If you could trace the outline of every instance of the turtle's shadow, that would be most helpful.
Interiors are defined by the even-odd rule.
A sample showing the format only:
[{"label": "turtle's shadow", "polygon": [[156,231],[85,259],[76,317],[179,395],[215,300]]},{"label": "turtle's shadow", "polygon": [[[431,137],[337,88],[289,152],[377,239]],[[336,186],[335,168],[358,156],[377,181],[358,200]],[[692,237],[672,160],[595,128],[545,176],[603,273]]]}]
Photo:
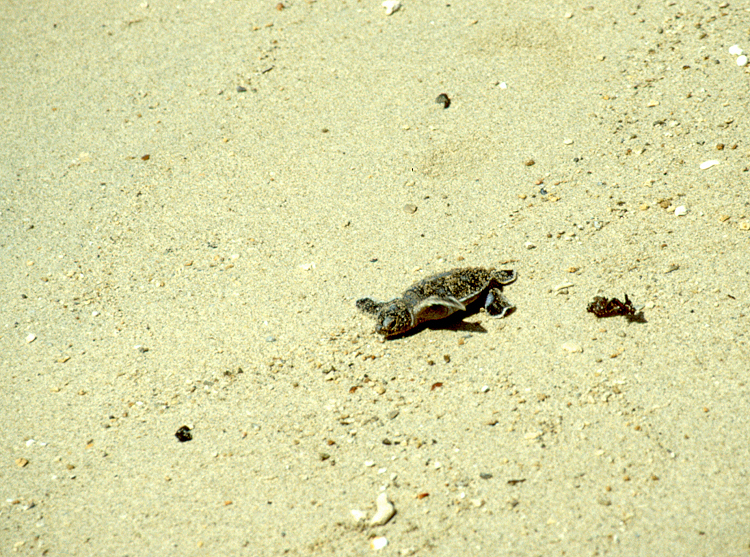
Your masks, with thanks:
[{"label": "turtle's shadow", "polygon": [[479,323],[465,322],[464,319],[477,314],[480,310],[472,311],[458,312],[448,317],[443,319],[425,322],[401,334],[386,338],[386,340],[393,340],[407,338],[417,334],[425,329],[438,330],[447,330],[459,332],[480,333],[488,333],[488,330]]}]

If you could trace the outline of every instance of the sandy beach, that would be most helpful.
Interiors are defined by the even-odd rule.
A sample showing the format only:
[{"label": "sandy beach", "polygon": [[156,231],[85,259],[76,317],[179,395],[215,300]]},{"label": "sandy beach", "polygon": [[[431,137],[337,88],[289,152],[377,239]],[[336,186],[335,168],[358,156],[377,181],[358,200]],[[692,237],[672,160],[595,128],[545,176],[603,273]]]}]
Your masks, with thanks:
[{"label": "sandy beach", "polygon": [[[740,57],[750,51],[750,6],[745,2],[406,1],[389,16],[379,0],[228,0],[71,2],[5,2],[0,8],[0,318],[0,555],[485,556],[640,555],[749,556],[750,545],[750,70]],[[515,270],[519,278],[503,290],[517,310],[501,320],[479,311],[390,340],[376,334],[374,319],[356,310],[356,299],[390,300],[415,282],[448,269],[474,266]],[[627,295],[643,318],[597,317],[586,309],[596,295],[624,300]]]}]

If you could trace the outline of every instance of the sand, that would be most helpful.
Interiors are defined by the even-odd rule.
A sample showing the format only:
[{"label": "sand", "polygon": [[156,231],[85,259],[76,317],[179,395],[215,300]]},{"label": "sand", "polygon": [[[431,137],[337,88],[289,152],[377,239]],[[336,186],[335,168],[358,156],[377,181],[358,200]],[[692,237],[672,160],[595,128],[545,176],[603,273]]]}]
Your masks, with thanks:
[{"label": "sand", "polygon": [[[737,65],[729,46],[750,50],[750,12],[743,2],[438,2],[410,0],[388,17],[378,1],[337,0],[100,2],[5,2],[0,8],[0,209],[0,284],[0,553],[28,555],[426,555],[747,555],[750,550],[750,276],[749,69]],[[354,308],[359,296],[387,299],[434,272],[474,265],[517,270],[519,279],[504,290],[518,310],[500,321],[481,312],[386,343],[373,332],[374,322]],[[594,295],[625,297],[643,311],[643,322],[596,317],[585,310]],[[385,525],[368,525],[383,490],[397,512]],[[174,433],[190,427],[192,440],[179,442]]]}]

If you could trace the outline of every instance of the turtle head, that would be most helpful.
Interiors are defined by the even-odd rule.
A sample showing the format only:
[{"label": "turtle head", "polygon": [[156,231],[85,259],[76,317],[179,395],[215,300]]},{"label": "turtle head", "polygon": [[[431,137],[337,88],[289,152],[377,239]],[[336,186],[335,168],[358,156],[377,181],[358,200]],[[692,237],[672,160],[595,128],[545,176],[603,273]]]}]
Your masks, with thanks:
[{"label": "turtle head", "polygon": [[377,332],[387,337],[398,335],[405,332],[415,326],[415,319],[409,306],[401,299],[397,299],[384,305],[380,310],[377,316],[378,324],[376,328]]}]

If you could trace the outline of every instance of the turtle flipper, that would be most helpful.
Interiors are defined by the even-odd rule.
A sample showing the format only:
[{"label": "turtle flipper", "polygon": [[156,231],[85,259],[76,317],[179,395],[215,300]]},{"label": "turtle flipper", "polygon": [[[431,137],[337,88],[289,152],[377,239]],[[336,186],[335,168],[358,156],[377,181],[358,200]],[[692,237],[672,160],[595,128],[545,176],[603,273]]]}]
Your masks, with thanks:
[{"label": "turtle flipper", "polygon": [[381,308],[384,304],[375,301],[369,298],[363,298],[356,301],[356,307],[361,311],[367,314],[371,315],[376,316]]},{"label": "turtle flipper", "polygon": [[516,309],[505,297],[502,293],[499,288],[490,288],[486,296],[484,307],[489,315],[496,318],[502,318],[511,313]]},{"label": "turtle flipper", "polygon": [[466,306],[453,296],[446,297],[432,296],[420,302],[414,307],[413,312],[416,323],[421,323],[427,321],[441,319],[445,318],[458,311],[466,311]]}]

